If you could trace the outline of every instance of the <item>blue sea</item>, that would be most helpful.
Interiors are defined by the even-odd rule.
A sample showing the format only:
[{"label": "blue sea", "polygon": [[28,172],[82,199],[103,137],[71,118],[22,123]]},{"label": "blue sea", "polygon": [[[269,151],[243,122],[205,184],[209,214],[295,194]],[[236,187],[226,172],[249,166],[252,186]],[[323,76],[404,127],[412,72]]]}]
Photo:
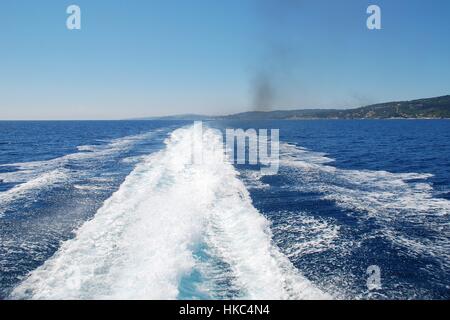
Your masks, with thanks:
[{"label": "blue sea", "polygon": [[[314,120],[310,121],[211,121],[203,123],[203,163],[192,163],[193,126],[189,121],[102,121],[0,122],[0,299],[450,299],[450,120]],[[257,166],[232,164],[223,160],[223,141],[218,131],[207,128],[280,129],[280,166],[277,174],[263,173]],[[374,275],[376,269],[377,287],[368,286]]]}]

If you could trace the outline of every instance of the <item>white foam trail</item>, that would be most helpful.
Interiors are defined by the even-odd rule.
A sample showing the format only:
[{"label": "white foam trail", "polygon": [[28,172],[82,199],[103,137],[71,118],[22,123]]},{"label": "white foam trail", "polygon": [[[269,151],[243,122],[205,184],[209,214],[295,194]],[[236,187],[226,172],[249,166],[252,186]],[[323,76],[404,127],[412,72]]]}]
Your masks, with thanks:
[{"label": "white foam trail", "polygon": [[75,184],[73,187],[76,189],[86,191],[93,191],[104,190],[105,188],[105,186],[91,185],[79,185]]},{"label": "white foam trail", "polygon": [[[450,200],[433,197],[433,187],[425,181],[432,176],[431,174],[415,173],[392,173],[384,171],[339,169],[330,164],[335,160],[328,158],[325,154],[312,151],[286,143],[280,145],[281,157],[280,166],[288,176],[297,182],[291,185],[291,189],[307,192],[315,192],[323,195],[323,199],[332,200],[340,207],[351,210],[358,218],[367,219],[373,219],[379,225],[384,236],[393,242],[406,248],[413,254],[432,255],[442,262],[445,267],[450,268],[450,225],[448,219],[450,215]],[[428,235],[421,237],[407,234],[404,229],[408,223],[422,228],[427,231]]]},{"label": "white foam trail", "polygon": [[323,156],[319,153],[313,152],[299,147],[297,152],[297,147],[284,143],[281,148],[285,152],[282,157],[282,164],[288,167],[300,169],[304,176],[311,183],[303,185],[308,188],[312,187],[319,191],[327,193],[327,198],[334,200],[352,209],[357,209],[367,212],[370,216],[375,215],[382,216],[389,210],[397,212],[404,211],[414,214],[445,216],[450,215],[450,201],[440,198],[433,198],[433,187],[425,181],[434,175],[419,173],[392,173],[384,171],[360,170],[352,170],[340,169],[324,164],[334,160]]},{"label": "white foam trail", "polygon": [[66,170],[61,169],[57,170],[51,170],[53,171],[43,173],[35,178],[28,181],[24,183],[18,185],[5,192],[0,192],[0,203],[3,205],[0,209],[0,217],[9,204],[14,201],[21,198],[27,194],[30,190],[37,189],[42,189],[52,185],[56,183],[65,181],[68,176]]},{"label": "white foam trail", "polygon": [[296,259],[308,254],[317,253],[335,248],[339,233],[340,227],[331,221],[326,220],[322,218],[316,218],[301,212],[280,212],[277,220],[277,224],[272,228],[274,233],[279,236],[277,238],[280,244],[285,243],[283,251],[288,257]]},{"label": "white foam trail", "polygon": [[233,166],[223,161],[223,146],[219,137],[211,130],[204,133],[204,160],[202,165],[191,165],[191,147],[196,136],[191,128],[176,129],[167,140],[165,149],[145,158],[125,180],[116,193],[107,200],[91,221],[85,223],[77,232],[75,238],[64,243],[55,255],[35,271],[14,290],[12,298],[53,299],[120,299],[174,299],[178,297],[180,280],[201,265],[192,252],[203,242],[216,257],[228,264],[235,280],[234,286],[241,291],[242,297],[276,299],[303,298],[329,298],[302,276],[272,242],[269,222],[253,207],[248,193]]},{"label": "white foam trail", "polygon": [[[67,155],[49,160],[8,164],[0,165],[3,167],[13,167],[19,170],[12,172],[0,173],[0,180],[6,183],[16,183],[17,185],[10,189],[0,193],[0,202],[2,205],[0,208],[0,218],[12,202],[28,196],[32,193],[49,188],[56,184],[70,180],[70,170],[65,169],[64,166],[72,162],[91,160],[99,161],[98,160],[126,150],[138,142],[149,138],[154,135],[155,131],[144,133],[145,134],[134,135],[116,139],[105,145],[91,146],[82,146],[76,147],[80,152]],[[77,177],[80,177],[84,172],[77,171]]]},{"label": "white foam trail", "polygon": [[88,145],[84,145],[82,146],[77,146],[77,150],[82,152],[85,151],[89,152],[92,151],[96,151],[98,148],[98,146]]}]

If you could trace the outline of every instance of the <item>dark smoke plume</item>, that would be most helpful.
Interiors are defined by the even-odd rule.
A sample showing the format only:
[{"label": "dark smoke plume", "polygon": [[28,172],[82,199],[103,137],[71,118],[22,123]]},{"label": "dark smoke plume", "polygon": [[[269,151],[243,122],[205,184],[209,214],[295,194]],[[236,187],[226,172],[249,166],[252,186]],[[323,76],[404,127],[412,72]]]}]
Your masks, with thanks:
[{"label": "dark smoke plume", "polygon": [[255,76],[251,85],[252,89],[253,101],[253,105],[256,110],[264,111],[268,111],[274,106],[275,96],[276,92],[275,91],[276,86],[272,82],[273,77],[265,72],[261,72],[261,73]]},{"label": "dark smoke plume", "polygon": [[295,80],[296,64],[298,57],[296,47],[289,35],[295,27],[295,22],[300,9],[301,0],[261,0],[256,2],[260,5],[256,10],[261,22],[261,38],[262,50],[253,63],[252,72],[250,83],[251,96],[253,110],[260,111],[267,111],[280,106]]}]

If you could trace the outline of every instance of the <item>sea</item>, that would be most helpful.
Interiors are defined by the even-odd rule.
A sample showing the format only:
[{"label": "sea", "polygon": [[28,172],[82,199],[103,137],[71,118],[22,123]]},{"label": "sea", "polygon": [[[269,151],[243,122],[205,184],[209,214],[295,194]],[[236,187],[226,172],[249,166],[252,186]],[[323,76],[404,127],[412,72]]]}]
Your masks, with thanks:
[{"label": "sea", "polygon": [[[450,299],[450,120],[314,120],[282,121],[204,121],[202,136],[195,135],[192,121],[0,121],[0,299],[319,299]],[[263,172],[259,166],[224,160],[225,148],[221,132],[230,129],[279,129],[279,168],[277,172]],[[203,146],[202,163],[192,163],[192,146],[199,138]]]}]

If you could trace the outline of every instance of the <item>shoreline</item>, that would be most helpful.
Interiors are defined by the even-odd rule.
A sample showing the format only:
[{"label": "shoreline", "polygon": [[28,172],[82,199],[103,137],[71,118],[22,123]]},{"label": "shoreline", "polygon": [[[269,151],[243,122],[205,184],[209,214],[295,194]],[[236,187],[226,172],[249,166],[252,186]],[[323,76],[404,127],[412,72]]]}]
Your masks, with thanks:
[{"label": "shoreline", "polygon": [[410,120],[408,121],[417,120],[450,120],[450,118],[299,118],[277,119],[251,119],[247,118],[243,119],[230,118],[206,119],[163,119],[165,118],[159,119],[154,119],[72,119],[50,119],[52,120],[44,119],[35,120],[25,119],[26,120],[18,119],[5,119],[7,120],[0,119],[0,123],[3,122],[97,122],[125,122],[125,121],[129,122],[152,121],[165,121],[169,122],[176,121],[311,121],[324,120],[337,121],[360,120],[384,120],[388,121],[393,120]]}]

